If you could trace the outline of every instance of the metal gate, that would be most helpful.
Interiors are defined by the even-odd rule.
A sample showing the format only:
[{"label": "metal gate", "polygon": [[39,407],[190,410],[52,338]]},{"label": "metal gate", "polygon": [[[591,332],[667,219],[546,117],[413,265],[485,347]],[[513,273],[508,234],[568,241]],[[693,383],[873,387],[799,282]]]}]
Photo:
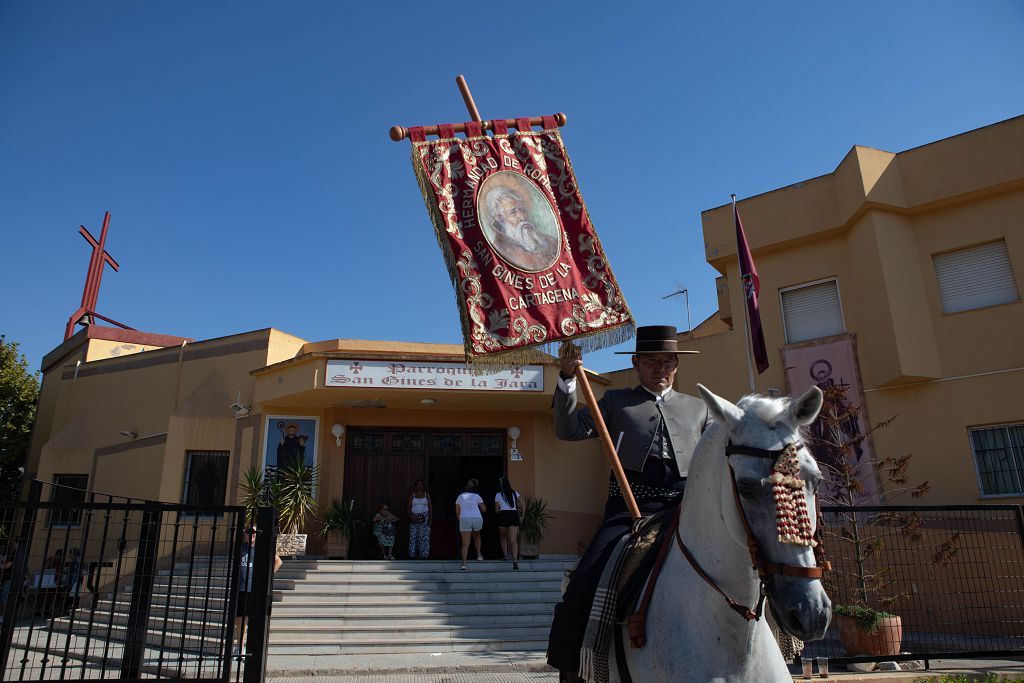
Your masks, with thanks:
[{"label": "metal gate", "polygon": [[[0,609],[0,681],[26,681],[89,679],[216,681],[260,681],[264,675],[274,552],[276,538],[276,511],[261,508],[256,532],[250,537],[243,508],[235,506],[205,507],[144,501],[87,493],[84,502],[41,501],[43,482],[34,481],[26,502],[0,502],[0,526],[7,535],[0,543]],[[236,648],[240,627],[245,629],[246,648]]]},{"label": "metal gate", "polygon": [[866,604],[875,608],[891,605],[886,610],[900,618],[899,634],[894,625],[886,627],[895,654],[868,654],[853,648],[844,632],[863,627],[835,615],[823,640],[805,643],[804,657],[824,656],[839,663],[887,660],[920,660],[1020,656],[1024,651],[1024,516],[1019,505],[972,505],[964,506],[823,506],[826,550],[835,569],[825,580],[833,606]]}]

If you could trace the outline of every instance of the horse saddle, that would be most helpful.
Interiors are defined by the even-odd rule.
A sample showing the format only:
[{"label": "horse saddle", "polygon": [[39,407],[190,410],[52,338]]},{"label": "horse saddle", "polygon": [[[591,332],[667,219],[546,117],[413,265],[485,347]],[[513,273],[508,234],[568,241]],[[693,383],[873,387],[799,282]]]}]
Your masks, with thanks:
[{"label": "horse saddle", "polygon": [[627,547],[627,556],[623,564],[616,590],[618,594],[616,603],[618,607],[617,619],[624,622],[634,610],[641,596],[644,587],[655,566],[661,548],[669,539],[668,530],[673,517],[677,514],[679,507],[643,517],[635,523],[631,531],[632,541]]}]

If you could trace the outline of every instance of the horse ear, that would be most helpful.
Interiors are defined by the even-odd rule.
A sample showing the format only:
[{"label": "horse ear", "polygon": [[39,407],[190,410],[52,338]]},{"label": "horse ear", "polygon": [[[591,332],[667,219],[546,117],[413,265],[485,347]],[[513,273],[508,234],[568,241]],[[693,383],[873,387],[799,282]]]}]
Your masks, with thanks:
[{"label": "horse ear", "polygon": [[727,400],[716,395],[698,382],[697,386],[699,393],[707,406],[713,418],[717,421],[730,425],[740,420],[743,415],[743,411]]},{"label": "horse ear", "polygon": [[812,386],[809,390],[791,403],[789,410],[793,421],[798,425],[805,426],[815,421],[822,406],[823,402],[823,392],[816,386]]}]

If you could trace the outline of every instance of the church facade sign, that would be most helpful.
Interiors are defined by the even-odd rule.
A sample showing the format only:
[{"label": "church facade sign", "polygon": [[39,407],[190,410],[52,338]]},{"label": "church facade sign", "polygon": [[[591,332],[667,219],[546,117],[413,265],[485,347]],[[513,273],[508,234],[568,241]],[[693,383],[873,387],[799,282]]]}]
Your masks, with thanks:
[{"label": "church facade sign", "polygon": [[362,387],[464,391],[501,391],[542,393],[544,389],[544,367],[540,365],[524,365],[482,374],[462,363],[383,360],[350,360],[328,359],[327,364],[326,387]]}]

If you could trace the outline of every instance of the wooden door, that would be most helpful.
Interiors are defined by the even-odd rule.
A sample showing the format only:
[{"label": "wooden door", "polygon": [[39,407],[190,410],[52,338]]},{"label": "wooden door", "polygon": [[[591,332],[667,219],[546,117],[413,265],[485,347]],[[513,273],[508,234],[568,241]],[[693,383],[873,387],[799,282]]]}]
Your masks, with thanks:
[{"label": "wooden door", "polygon": [[[352,428],[349,433],[346,455],[344,494],[344,501],[354,500],[358,509],[366,511],[368,519],[378,512],[381,503],[386,503],[399,519],[394,550],[396,558],[405,558],[408,550],[408,530],[407,499],[417,478],[426,478],[425,436],[423,432]],[[372,522],[359,532],[350,554],[355,559],[370,559],[379,557],[376,541],[372,533]]]},{"label": "wooden door", "polygon": [[[354,500],[357,508],[367,512],[370,519],[377,512],[381,503],[387,503],[399,519],[394,552],[399,559],[408,557],[408,526],[407,501],[416,479],[424,479],[433,504],[430,559],[450,559],[458,557],[460,540],[454,506],[455,499],[468,479],[474,477],[480,480],[480,494],[487,506],[482,537],[485,557],[492,558],[500,556],[493,502],[498,477],[504,472],[504,432],[492,430],[398,429],[353,427],[347,433],[344,497],[345,502]],[[349,554],[355,559],[371,559],[380,557],[370,523],[356,535]]]}]

